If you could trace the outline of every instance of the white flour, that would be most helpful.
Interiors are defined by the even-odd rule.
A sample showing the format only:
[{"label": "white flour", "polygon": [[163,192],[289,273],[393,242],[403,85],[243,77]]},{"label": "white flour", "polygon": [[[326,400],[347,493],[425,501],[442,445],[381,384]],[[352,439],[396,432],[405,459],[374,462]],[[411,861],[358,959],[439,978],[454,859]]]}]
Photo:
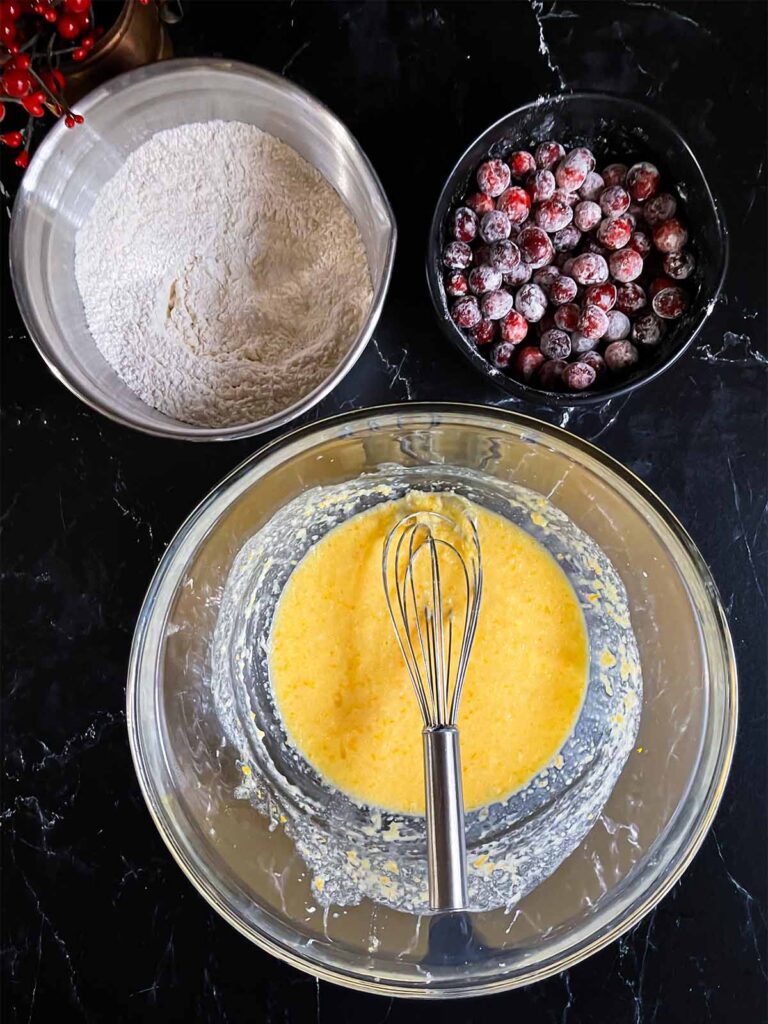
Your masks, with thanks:
[{"label": "white flour", "polygon": [[76,276],[91,333],[100,351],[128,386],[148,404],[177,419],[203,426],[227,426],[258,419],[291,405],[322,382],[352,344],[368,312],[373,294],[365,252],[356,224],[339,196],[321,174],[286,144],[252,126],[237,122],[209,121],[160,132],[131,154],[119,172],[103,187],[76,238]]}]

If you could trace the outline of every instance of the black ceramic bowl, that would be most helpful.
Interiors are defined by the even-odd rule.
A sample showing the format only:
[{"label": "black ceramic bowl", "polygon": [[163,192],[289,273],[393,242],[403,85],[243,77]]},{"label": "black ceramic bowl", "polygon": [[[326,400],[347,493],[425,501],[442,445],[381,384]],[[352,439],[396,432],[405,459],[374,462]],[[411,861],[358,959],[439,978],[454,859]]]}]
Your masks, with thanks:
[{"label": "black ceramic bowl", "polygon": [[[480,373],[511,395],[524,399],[557,406],[583,405],[622,395],[652,380],[679,359],[694,340],[715,305],[725,275],[728,245],[725,222],[697,160],[684,138],[665,117],[634,101],[597,93],[577,93],[539,100],[517,109],[492,125],[464,153],[442,188],[431,226],[427,259],[427,275],[431,297],[445,333]],[[662,344],[629,374],[583,392],[552,392],[522,383],[494,367],[449,316],[449,300],[444,291],[441,252],[450,239],[447,231],[449,214],[468,191],[475,191],[474,175],[479,164],[488,157],[503,158],[516,149],[527,149],[544,140],[557,139],[567,147],[586,145],[596,154],[598,169],[615,160],[629,164],[648,159],[660,168],[664,190],[674,193],[679,201],[681,217],[690,230],[690,248],[696,256],[697,269],[686,284],[690,302],[688,310],[679,320],[670,322]]]}]

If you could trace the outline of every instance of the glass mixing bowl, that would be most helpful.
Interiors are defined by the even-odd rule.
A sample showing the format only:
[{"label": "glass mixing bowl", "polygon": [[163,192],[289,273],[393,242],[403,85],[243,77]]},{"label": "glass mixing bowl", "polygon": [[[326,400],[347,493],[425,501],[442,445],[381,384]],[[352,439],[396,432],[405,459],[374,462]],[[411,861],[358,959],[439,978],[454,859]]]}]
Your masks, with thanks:
[{"label": "glass mixing bowl", "polygon": [[[662,502],[628,471],[588,443],[522,415],[467,406],[411,404],[356,412],[305,428],[274,442],[231,473],[190,516],[168,548],[152,582],[139,619],[130,662],[127,704],[129,733],[137,774],[151,813],[171,852],[202,895],[238,930],[277,957],[324,979],[381,994],[432,997],[468,996],[528,984],[569,967],[616,938],[652,908],[682,874],[703,839],[721,798],[733,751],[736,723],[736,674],[732,646],[720,601],[707,567],[689,537]],[[591,831],[557,870],[514,907],[443,918],[407,913],[367,900],[355,906],[323,907],[313,897],[312,876],[285,830],[235,794],[242,782],[242,767],[213,709],[210,686],[211,647],[224,584],[238,551],[273,515],[311,487],[341,484],[392,464],[403,468],[446,467],[484,475],[488,489],[514,482],[546,496],[604,550],[625,583],[642,666],[643,698],[639,732],[626,766]]]}]

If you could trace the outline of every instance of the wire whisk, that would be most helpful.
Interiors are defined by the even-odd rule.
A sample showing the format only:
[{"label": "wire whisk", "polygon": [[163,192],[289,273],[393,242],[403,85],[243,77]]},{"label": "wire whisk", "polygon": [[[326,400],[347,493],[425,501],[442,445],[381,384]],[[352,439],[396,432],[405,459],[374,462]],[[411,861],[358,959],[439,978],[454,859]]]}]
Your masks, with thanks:
[{"label": "wire whisk", "polygon": [[[467,906],[466,853],[457,715],[458,709],[478,620],[483,584],[482,561],[477,527],[468,515],[454,516],[430,511],[409,513],[397,522],[385,540],[382,564],[383,582],[388,609],[424,723],[423,735],[430,908],[437,910],[455,910]],[[447,577],[455,583],[448,596],[442,593]]]}]

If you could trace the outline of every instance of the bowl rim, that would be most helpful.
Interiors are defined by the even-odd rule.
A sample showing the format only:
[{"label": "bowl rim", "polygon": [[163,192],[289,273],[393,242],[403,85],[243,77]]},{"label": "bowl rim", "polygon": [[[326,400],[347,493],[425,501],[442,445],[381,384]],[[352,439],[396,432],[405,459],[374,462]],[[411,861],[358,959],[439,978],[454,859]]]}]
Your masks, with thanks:
[{"label": "bowl rim", "polygon": [[[444,333],[480,376],[505,393],[528,403],[547,407],[566,408],[585,406],[608,401],[628,394],[656,379],[679,360],[690,348],[713,311],[722,290],[730,259],[729,231],[722,207],[712,191],[701,164],[684,136],[668,117],[644,103],[630,97],[613,95],[598,91],[582,90],[559,94],[549,94],[519,106],[505,114],[481,132],[465,149],[450,171],[438,196],[429,229],[425,268],[429,293],[436,316]],[[597,391],[569,392],[544,391],[522,383],[496,370],[476,350],[471,348],[461,331],[441,310],[441,297],[436,266],[437,249],[436,242],[440,227],[448,208],[446,200],[451,197],[453,180],[471,150],[500,128],[510,118],[532,110],[543,109],[549,104],[567,105],[571,100],[592,100],[627,108],[640,109],[665,126],[678,140],[699,174],[719,228],[721,239],[720,264],[716,284],[688,338],[666,360],[635,380]]]},{"label": "bowl rim", "polygon": [[353,343],[328,376],[310,392],[292,405],[263,419],[227,427],[200,427],[166,416],[167,423],[147,424],[117,411],[110,402],[84,392],[71,377],[69,371],[50,344],[31,302],[23,271],[26,248],[26,225],[38,177],[62,137],[71,130],[59,119],[38,147],[22,180],[12,207],[9,246],[9,266],[14,295],[26,329],[38,352],[50,371],[66,388],[86,405],[114,422],[152,436],[180,440],[203,442],[237,440],[258,435],[283,426],[310,410],[338,385],[358,361],[377,327],[391,282],[397,243],[397,227],[393,209],[379,177],[365,151],[343,121],[323,102],[294,82],[264,68],[241,61],[202,57],[163,60],[117,75],[90,91],[76,104],[77,110],[87,116],[88,111],[133,87],[155,78],[197,71],[230,74],[268,83],[332,120],[346,136],[368,180],[368,186],[377,197],[387,225],[387,239],[381,278],[374,292],[366,318]]},{"label": "bowl rim", "polygon": [[[724,608],[707,563],[681,523],[659,496],[635,474],[597,446],[557,426],[518,411],[459,402],[413,402],[353,410],[301,426],[267,443],[232,469],[192,510],[170,541],[151,580],[140,610],[130,652],[126,692],[126,723],[132,759],[143,798],[154,823],[175,861],[201,896],[238,932],[273,956],[317,978],[359,991],[390,996],[431,999],[454,999],[499,993],[543,980],[573,967],[619,938],[658,905],[688,868],[711,826],[725,790],[735,749],[738,712],[738,686],[735,654]],[[198,872],[178,840],[173,820],[168,814],[143,756],[144,741],[139,728],[139,677],[157,594],[184,542],[205,512],[239,479],[260,462],[308,436],[339,426],[389,416],[397,418],[413,415],[465,415],[531,429],[577,451],[617,476],[658,516],[691,561],[711,607],[727,679],[722,726],[713,774],[695,819],[675,855],[671,868],[637,906],[624,909],[610,926],[604,927],[568,954],[558,954],[524,977],[503,977],[466,985],[452,984],[441,989],[361,974],[300,954],[261,927],[246,927],[222,900],[209,878]]]}]

